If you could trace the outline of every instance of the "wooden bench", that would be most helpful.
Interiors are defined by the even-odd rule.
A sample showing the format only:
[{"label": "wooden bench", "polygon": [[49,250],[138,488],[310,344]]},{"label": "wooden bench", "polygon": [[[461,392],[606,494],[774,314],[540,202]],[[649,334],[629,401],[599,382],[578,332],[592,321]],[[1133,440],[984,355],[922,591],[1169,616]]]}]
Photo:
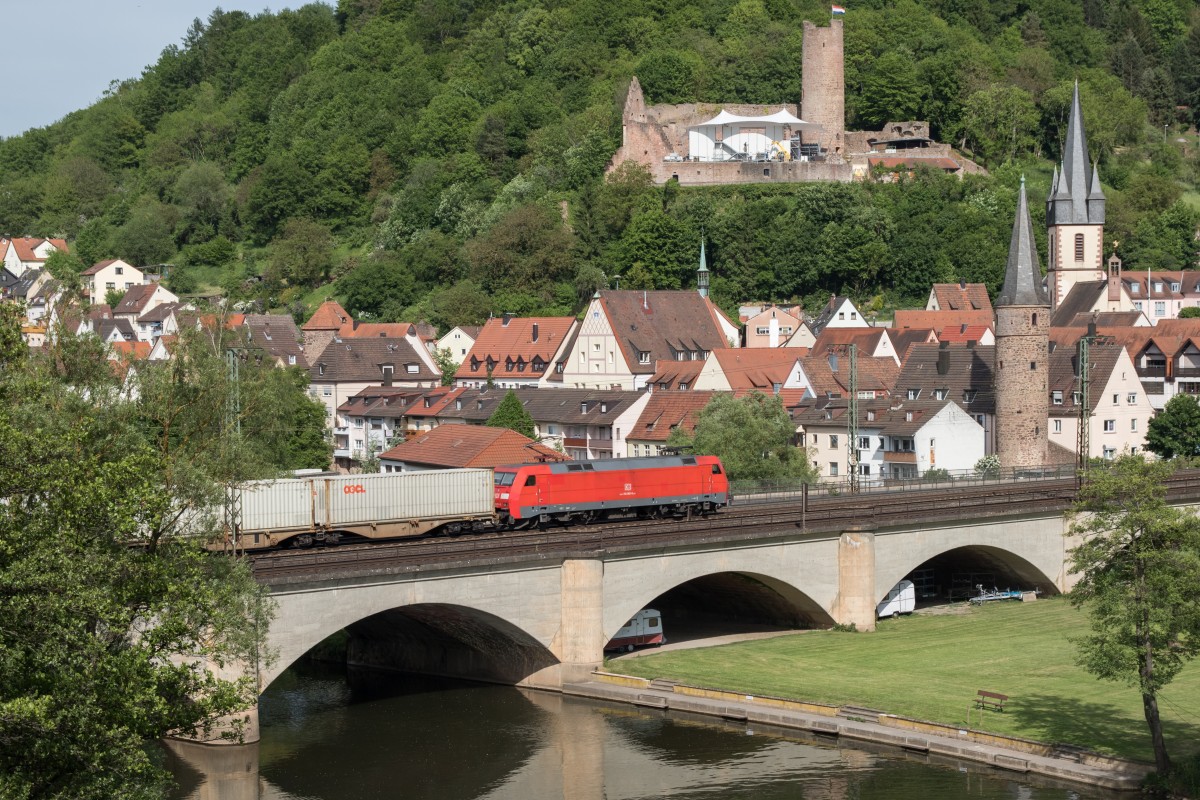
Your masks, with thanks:
[{"label": "wooden bench", "polygon": [[1003,712],[1006,701],[1010,698],[1006,695],[985,690],[979,690],[975,701],[977,708],[984,709],[990,708],[998,711]]}]

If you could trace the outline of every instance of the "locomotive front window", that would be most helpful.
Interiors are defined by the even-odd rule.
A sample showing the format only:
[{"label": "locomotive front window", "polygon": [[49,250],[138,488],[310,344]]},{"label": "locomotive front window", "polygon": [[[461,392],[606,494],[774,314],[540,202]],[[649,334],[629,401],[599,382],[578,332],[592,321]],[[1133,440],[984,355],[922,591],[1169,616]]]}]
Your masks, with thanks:
[{"label": "locomotive front window", "polygon": [[511,486],[515,479],[515,473],[503,472],[496,472],[494,475],[494,482],[496,486]]}]

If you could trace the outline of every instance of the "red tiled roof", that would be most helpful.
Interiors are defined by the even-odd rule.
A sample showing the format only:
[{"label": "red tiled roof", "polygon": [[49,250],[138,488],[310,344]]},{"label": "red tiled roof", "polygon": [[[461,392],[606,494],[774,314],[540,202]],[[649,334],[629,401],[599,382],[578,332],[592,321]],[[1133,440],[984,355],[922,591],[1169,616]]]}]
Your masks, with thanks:
[{"label": "red tiled roof", "polygon": [[956,328],[952,327],[945,327],[938,337],[940,341],[949,342],[965,342],[970,341],[981,342],[984,335],[991,329],[991,325],[963,325]]},{"label": "red tiled roof", "polygon": [[785,384],[793,374],[797,363],[808,352],[801,348],[739,348],[712,351],[712,356],[718,363],[732,390],[762,390],[770,393],[775,384]]},{"label": "red tiled roof", "polygon": [[464,388],[444,387],[438,387],[431,390],[426,391],[423,398],[419,401],[413,403],[410,408],[406,410],[404,417],[435,417],[455,399],[468,390]]},{"label": "red tiled roof", "polygon": [[509,464],[570,460],[566,455],[544,445],[539,444],[516,432],[505,428],[455,424],[437,427],[380,455],[380,459],[448,468],[489,468]]},{"label": "red tiled roof", "polygon": [[689,435],[694,433],[697,418],[699,413],[718,392],[698,391],[696,392],[654,392],[637,421],[627,435],[627,439],[639,441],[666,441],[673,429],[680,428]]},{"label": "red tiled roof", "polygon": [[895,311],[894,328],[930,328],[936,331],[939,337],[944,329],[951,328],[959,328],[963,325],[982,325],[991,326],[994,322],[992,310],[937,311],[913,310],[899,310]]},{"label": "red tiled roof", "polygon": [[338,329],[338,335],[343,338],[402,338],[408,335],[417,335],[416,326],[406,322],[392,323],[367,323],[349,320]]},{"label": "red tiled roof", "polygon": [[954,283],[950,284],[933,284],[932,293],[935,297],[940,310],[951,311],[992,310],[992,305],[985,284],[977,283]]},{"label": "red tiled roof", "polygon": [[[469,352],[455,374],[456,379],[486,378],[488,358],[492,359],[492,373],[497,376],[538,378],[543,375],[576,321],[573,317],[542,317],[520,318],[491,318],[483,327]],[[535,363],[539,363],[541,368],[535,368]]]},{"label": "red tiled roof", "polygon": [[88,276],[97,274],[103,269],[119,260],[120,259],[106,259],[98,262],[81,273],[81,275]]},{"label": "red tiled roof", "polygon": [[705,362],[700,360],[679,361],[668,360],[656,362],[655,371],[647,383],[650,388],[661,390],[673,390],[685,385],[690,389],[694,388],[696,379],[703,370]]},{"label": "red tiled roof", "polygon": [[318,308],[310,318],[300,328],[305,331],[314,330],[339,330],[347,323],[352,321],[350,316],[335,300],[325,300]]},{"label": "red tiled roof", "polygon": [[149,355],[152,346],[149,342],[135,341],[118,341],[110,344],[113,354],[122,359],[142,359]]},{"label": "red tiled roof", "polygon": [[[709,352],[729,347],[718,320],[719,312],[711,302],[694,291],[668,291],[602,290],[601,303],[610,322],[613,333],[631,371],[636,374],[652,374],[656,360],[673,360],[676,352]],[[638,353],[649,353],[649,358],[643,362]]]},{"label": "red tiled roof", "polygon": [[[819,397],[833,395],[846,397],[849,385],[849,358],[845,356],[833,357],[827,353],[813,352],[801,362],[815,395]],[[891,394],[901,369],[892,357],[859,356],[857,360],[859,392],[871,391],[879,394]]]}]

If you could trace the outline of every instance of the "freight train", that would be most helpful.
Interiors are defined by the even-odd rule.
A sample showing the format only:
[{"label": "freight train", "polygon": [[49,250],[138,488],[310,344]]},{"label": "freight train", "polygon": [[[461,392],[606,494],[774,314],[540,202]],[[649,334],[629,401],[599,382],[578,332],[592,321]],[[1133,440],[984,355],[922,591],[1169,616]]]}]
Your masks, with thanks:
[{"label": "freight train", "polygon": [[460,469],[365,475],[318,475],[250,483],[239,491],[240,523],[237,531],[227,530],[212,547],[258,550],[282,546],[307,547],[317,544],[335,544],[344,539],[386,539],[489,530],[514,530],[557,524],[574,524],[621,518],[676,517],[711,514],[730,503],[728,479],[717,457],[687,455],[514,465],[488,469]]}]

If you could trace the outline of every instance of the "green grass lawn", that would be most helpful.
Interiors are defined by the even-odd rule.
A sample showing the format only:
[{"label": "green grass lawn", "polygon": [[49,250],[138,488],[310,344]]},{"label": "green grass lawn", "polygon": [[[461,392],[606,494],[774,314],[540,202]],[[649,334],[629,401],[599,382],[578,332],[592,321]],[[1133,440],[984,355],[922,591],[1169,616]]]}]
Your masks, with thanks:
[{"label": "green grass lawn", "polygon": [[[818,631],[716,647],[665,652],[609,663],[611,671],[639,676],[668,678],[695,685],[841,705],[852,704],[935,722],[962,724],[977,690],[986,689],[1011,696],[1004,713],[971,711],[971,727],[1048,742],[1068,743],[1136,759],[1153,760],[1139,694],[1132,687],[1099,681],[1074,664],[1074,647],[1067,639],[1082,633],[1087,619],[1064,599],[1044,599],[1034,603],[996,603],[959,614],[921,615],[881,622],[873,634]],[[1159,697],[1169,750],[1175,758],[1200,751],[1200,664],[1192,663]]]}]

